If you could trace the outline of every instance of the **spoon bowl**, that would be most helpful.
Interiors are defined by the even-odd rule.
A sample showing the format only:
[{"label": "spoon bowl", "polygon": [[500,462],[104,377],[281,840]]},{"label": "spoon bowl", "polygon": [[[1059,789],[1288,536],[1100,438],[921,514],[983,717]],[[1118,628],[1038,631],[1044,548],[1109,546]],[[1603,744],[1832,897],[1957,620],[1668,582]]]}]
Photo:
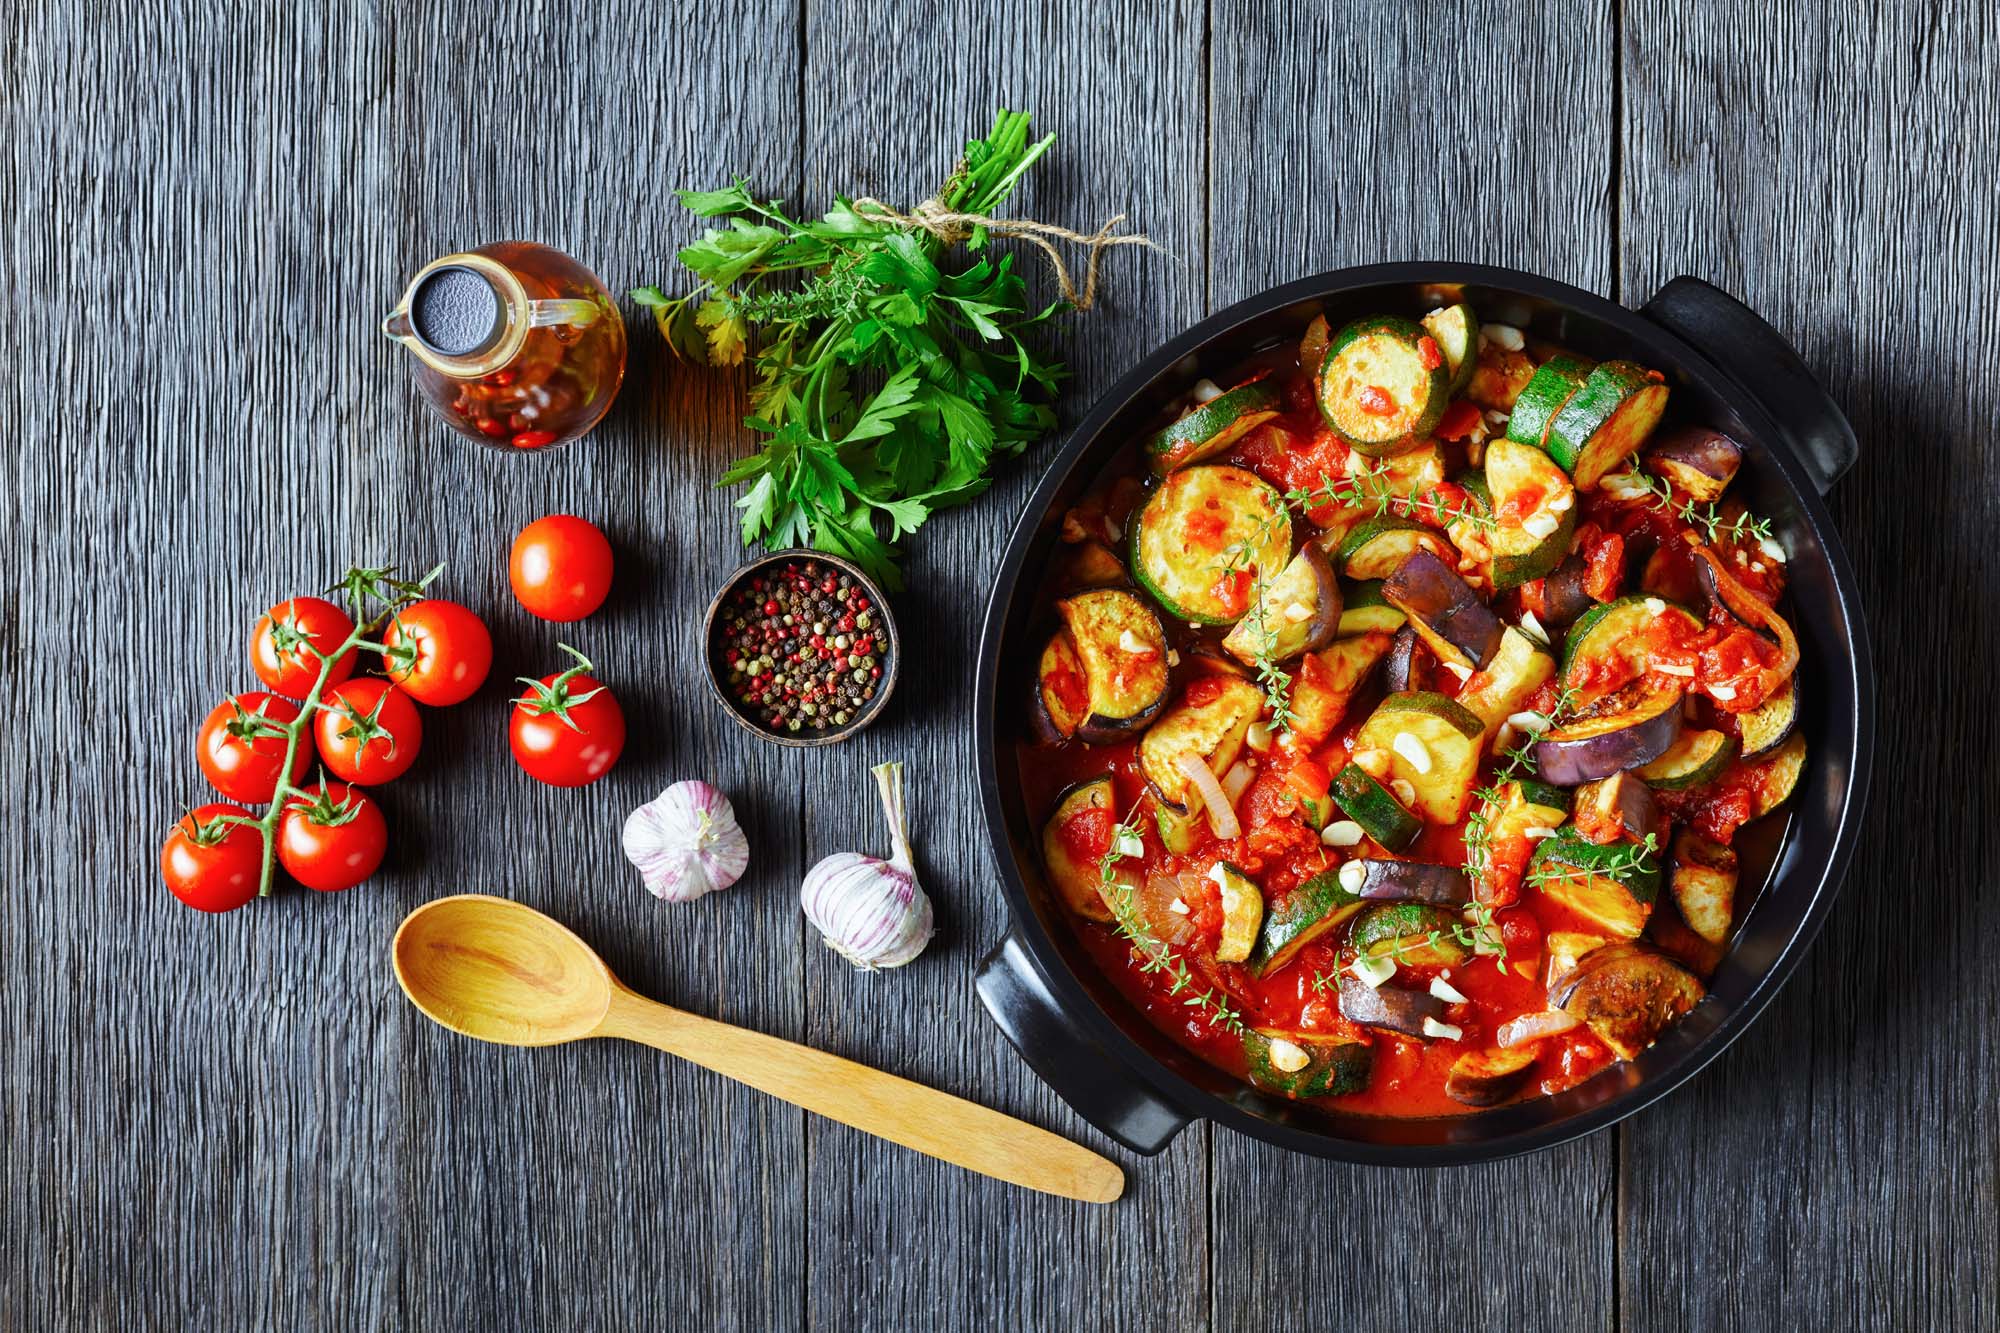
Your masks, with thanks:
[{"label": "spoon bowl", "polygon": [[606,1019],[617,984],[607,966],[584,941],[560,923],[523,903],[477,894],[440,898],[414,909],[399,928],[393,944],[393,964],[400,986],[419,1010],[447,1029],[482,1041],[515,1046],[553,1045],[593,1035]]}]

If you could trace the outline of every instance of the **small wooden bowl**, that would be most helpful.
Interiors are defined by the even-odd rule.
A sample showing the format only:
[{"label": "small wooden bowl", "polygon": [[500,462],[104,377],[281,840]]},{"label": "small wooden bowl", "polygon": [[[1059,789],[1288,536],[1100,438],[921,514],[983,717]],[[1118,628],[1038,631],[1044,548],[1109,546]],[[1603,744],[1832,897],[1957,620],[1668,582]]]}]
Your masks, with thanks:
[{"label": "small wooden bowl", "polygon": [[[850,561],[806,548],[792,548],[764,555],[737,568],[725,580],[709,604],[704,620],[702,658],[712,694],[736,723],[759,738],[788,747],[812,747],[840,742],[867,728],[880,715],[898,679],[900,664],[900,639],[891,608],[878,585]],[[717,617],[728,596],[747,578],[772,567],[807,560],[826,565],[855,580],[879,618],[871,631],[881,643],[882,674],[875,686],[875,695],[844,727],[797,733],[775,731],[745,713],[731,696],[726,685],[727,668],[720,658],[721,647],[717,641]]]}]

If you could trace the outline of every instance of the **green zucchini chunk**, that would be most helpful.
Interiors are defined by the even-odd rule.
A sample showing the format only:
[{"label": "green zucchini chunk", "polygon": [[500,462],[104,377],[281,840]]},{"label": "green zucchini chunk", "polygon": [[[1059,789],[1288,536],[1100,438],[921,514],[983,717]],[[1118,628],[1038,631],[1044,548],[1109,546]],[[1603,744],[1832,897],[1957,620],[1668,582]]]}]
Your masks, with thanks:
[{"label": "green zucchini chunk", "polygon": [[1280,573],[1262,583],[1261,593],[1250,613],[1239,620],[1222,642],[1223,649],[1247,665],[1261,660],[1279,662],[1329,645],[1338,635],[1342,593],[1328,556],[1317,545],[1307,542]]},{"label": "green zucchini chunk", "polygon": [[1415,841],[1422,828],[1421,821],[1404,808],[1395,796],[1358,765],[1349,763],[1335,775],[1331,789],[1334,803],[1380,846],[1392,851],[1402,851]]},{"label": "green zucchini chunk", "polygon": [[1669,391],[1657,373],[1630,361],[1612,361],[1599,364],[1549,423],[1544,445],[1550,457],[1569,472],[1579,490],[1593,489],[1601,478],[1641,447],[1664,411]]},{"label": "green zucchini chunk", "polygon": [[1350,938],[1356,953],[1368,958],[1392,958],[1402,967],[1458,966],[1470,956],[1469,950],[1455,938],[1454,927],[1460,924],[1455,917],[1439,908],[1420,902],[1379,903],[1357,916]]},{"label": "green zucchini chunk", "polygon": [[1091,921],[1111,921],[1112,912],[1102,896],[1100,862],[1109,850],[1109,832],[1115,824],[1113,778],[1107,774],[1080,782],[1068,789],[1059,799],[1044,827],[1041,846],[1048,878],[1065,904],[1075,913]]},{"label": "green zucchini chunk", "polygon": [[[1323,416],[1351,447],[1371,458],[1400,453],[1433,429],[1449,402],[1451,377],[1441,346],[1421,325],[1398,317],[1376,316],[1351,322],[1335,334],[1318,376],[1317,395]],[[1428,342],[1431,356],[1422,349]]]},{"label": "green zucchini chunk", "polygon": [[1586,839],[1567,825],[1539,843],[1530,862],[1530,872],[1542,894],[1614,938],[1635,939],[1643,930],[1664,878],[1659,854],[1639,855],[1631,845],[1602,846]]},{"label": "green zucchini chunk", "polygon": [[1342,574],[1353,580],[1379,581],[1391,574],[1411,555],[1420,550],[1427,550],[1454,566],[1458,556],[1441,534],[1415,521],[1384,514],[1369,518],[1353,527],[1339,545],[1337,560]]},{"label": "green zucchini chunk", "polygon": [[1382,579],[1344,582],[1342,592],[1343,602],[1337,637],[1344,638],[1371,631],[1393,633],[1403,627],[1406,619],[1405,612],[1387,603],[1382,594]]},{"label": "green zucchini chunk", "polygon": [[1497,520],[1489,542],[1492,552],[1492,579],[1495,590],[1509,589],[1548,575],[1568,553],[1576,525],[1578,505],[1570,480],[1546,453],[1512,440],[1501,439],[1490,442],[1484,459],[1485,477],[1491,493],[1490,507]]},{"label": "green zucchini chunk", "polygon": [[1377,750],[1388,757],[1392,788],[1397,781],[1409,783],[1414,812],[1429,823],[1453,825],[1465,816],[1479,767],[1483,722],[1455,700],[1439,693],[1416,691],[1390,694],[1382,701],[1356,734],[1354,751]]},{"label": "green zucchini chunk", "polygon": [[[1264,693],[1257,685],[1240,677],[1218,676],[1199,679],[1145,732],[1139,747],[1140,768],[1159,800],[1181,812],[1197,808],[1186,793],[1188,784],[1181,762],[1184,757],[1200,758],[1218,776],[1234,763],[1249,728],[1263,710]],[[1198,687],[1207,695],[1198,703],[1190,703],[1187,696]]]},{"label": "green zucchini chunk", "polygon": [[1478,319],[1470,305],[1460,302],[1433,311],[1421,318],[1421,325],[1436,341],[1445,358],[1449,376],[1448,393],[1455,396],[1463,392],[1471,379],[1477,364]]},{"label": "green zucchini chunk", "polygon": [[1362,1091],[1367,1085],[1372,1067],[1372,1047],[1364,1043],[1298,1031],[1248,1028],[1242,1038],[1248,1076],[1255,1086],[1294,1099],[1336,1096]]},{"label": "green zucchini chunk", "polygon": [[1710,782],[1720,775],[1737,754],[1738,740],[1719,731],[1705,730],[1684,730],[1664,755],[1637,770],[1637,775],[1655,789],[1668,791],[1683,790]]},{"label": "green zucchini chunk", "polygon": [[1266,378],[1232,388],[1207,403],[1196,406],[1146,443],[1151,468],[1157,474],[1164,475],[1222,453],[1251,430],[1278,415],[1281,408],[1281,393],[1275,382]]},{"label": "green zucchini chunk", "polygon": [[1645,638],[1655,618],[1679,617],[1691,635],[1702,627],[1700,619],[1683,607],[1656,597],[1634,595],[1592,607],[1571,626],[1565,641],[1562,668],[1563,686],[1576,692],[1578,707],[1585,707],[1648,671],[1650,654]]},{"label": "green zucchini chunk", "polygon": [[1291,519],[1277,491],[1250,471],[1220,464],[1182,468],[1165,478],[1140,510],[1130,530],[1134,579],[1171,617],[1192,623],[1231,625],[1249,609],[1252,569],[1274,573],[1283,569],[1291,557]]},{"label": "green zucchini chunk", "polygon": [[1591,362],[1566,354],[1557,354],[1538,368],[1513,405],[1505,438],[1539,449],[1544,448],[1549,426],[1568,399],[1581,388],[1591,370]]},{"label": "green zucchini chunk", "polygon": [[1168,643],[1158,616],[1137,596],[1125,590],[1106,588],[1080,593],[1057,602],[1086,683],[1089,715],[1079,730],[1082,739],[1092,742],[1114,741],[1144,725],[1164,707],[1169,691]]},{"label": "green zucchini chunk", "polygon": [[1365,902],[1342,887],[1337,868],[1319,873],[1294,888],[1288,896],[1266,911],[1257,946],[1249,961],[1251,971],[1261,977],[1287,966],[1304,946],[1334,929],[1361,909]]}]

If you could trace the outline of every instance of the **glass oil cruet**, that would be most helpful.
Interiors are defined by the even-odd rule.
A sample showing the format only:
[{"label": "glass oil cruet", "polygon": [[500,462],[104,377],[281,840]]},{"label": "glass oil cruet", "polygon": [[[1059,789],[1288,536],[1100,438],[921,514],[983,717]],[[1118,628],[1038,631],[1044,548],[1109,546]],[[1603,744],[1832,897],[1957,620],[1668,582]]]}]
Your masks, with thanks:
[{"label": "glass oil cruet", "polygon": [[500,448],[533,451],[567,443],[585,434],[603,418],[621,385],[626,362],[626,336],[622,318],[606,287],[593,273],[562,252],[530,242],[501,242],[432,260],[413,277],[399,305],[383,320],[382,331],[414,354],[413,373],[427,402],[447,424],[475,441]]}]

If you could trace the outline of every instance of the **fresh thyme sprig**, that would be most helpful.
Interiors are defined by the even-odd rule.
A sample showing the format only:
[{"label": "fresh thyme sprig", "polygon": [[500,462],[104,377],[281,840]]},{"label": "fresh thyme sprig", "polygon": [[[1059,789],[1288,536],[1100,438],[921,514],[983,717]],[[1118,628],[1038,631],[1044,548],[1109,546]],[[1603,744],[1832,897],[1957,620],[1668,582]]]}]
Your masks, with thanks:
[{"label": "fresh thyme sprig", "polygon": [[1210,1022],[1237,1036],[1246,1029],[1241,1014],[1218,989],[1201,986],[1185,963],[1151,931],[1138,908],[1135,886],[1117,874],[1118,861],[1134,854],[1127,849],[1140,843],[1141,834],[1132,820],[1136,804],[1113,830],[1110,845],[1099,864],[1100,894],[1112,911],[1116,929],[1142,959],[1141,970],[1147,973],[1162,972],[1168,976],[1170,994],[1184,997],[1181,1002],[1188,1007],[1208,1010]]},{"label": "fresh thyme sprig", "polygon": [[1599,877],[1620,880],[1651,868],[1650,858],[1659,850],[1656,835],[1648,832],[1642,842],[1621,846],[1605,859],[1589,869],[1552,863],[1534,869],[1527,875],[1527,882],[1538,887],[1553,883],[1582,883],[1593,877]]},{"label": "fresh thyme sprig", "polygon": [[1612,484],[1615,493],[1626,494],[1636,499],[1642,491],[1650,507],[1660,512],[1672,514],[1703,533],[1709,544],[1724,541],[1768,540],[1773,536],[1769,523],[1746,512],[1731,520],[1724,520],[1715,505],[1681,501],[1675,495],[1669,483],[1634,466],[1619,474]]},{"label": "fresh thyme sprig", "polygon": [[[1533,736],[1515,746],[1502,748],[1502,761],[1496,768],[1490,783],[1474,791],[1474,807],[1466,822],[1463,838],[1465,850],[1464,872],[1474,885],[1484,883],[1491,870],[1492,848],[1492,820],[1503,797],[1504,786],[1534,771]],[[1498,966],[1507,965],[1506,947],[1493,919],[1493,907],[1476,895],[1469,909],[1478,928],[1485,929],[1499,945]],[[1575,707],[1576,692],[1565,685],[1547,714],[1551,728],[1567,719]]]},{"label": "fresh thyme sprig", "polygon": [[1331,505],[1367,508],[1378,517],[1397,509],[1406,516],[1428,514],[1443,528],[1463,523],[1481,531],[1491,531],[1498,525],[1495,519],[1476,504],[1454,505],[1438,500],[1433,491],[1427,491],[1420,481],[1413,481],[1406,490],[1399,490],[1388,480],[1389,466],[1385,463],[1364,465],[1342,479],[1322,471],[1320,486],[1313,488],[1296,488],[1285,493],[1286,504],[1303,512]]}]

